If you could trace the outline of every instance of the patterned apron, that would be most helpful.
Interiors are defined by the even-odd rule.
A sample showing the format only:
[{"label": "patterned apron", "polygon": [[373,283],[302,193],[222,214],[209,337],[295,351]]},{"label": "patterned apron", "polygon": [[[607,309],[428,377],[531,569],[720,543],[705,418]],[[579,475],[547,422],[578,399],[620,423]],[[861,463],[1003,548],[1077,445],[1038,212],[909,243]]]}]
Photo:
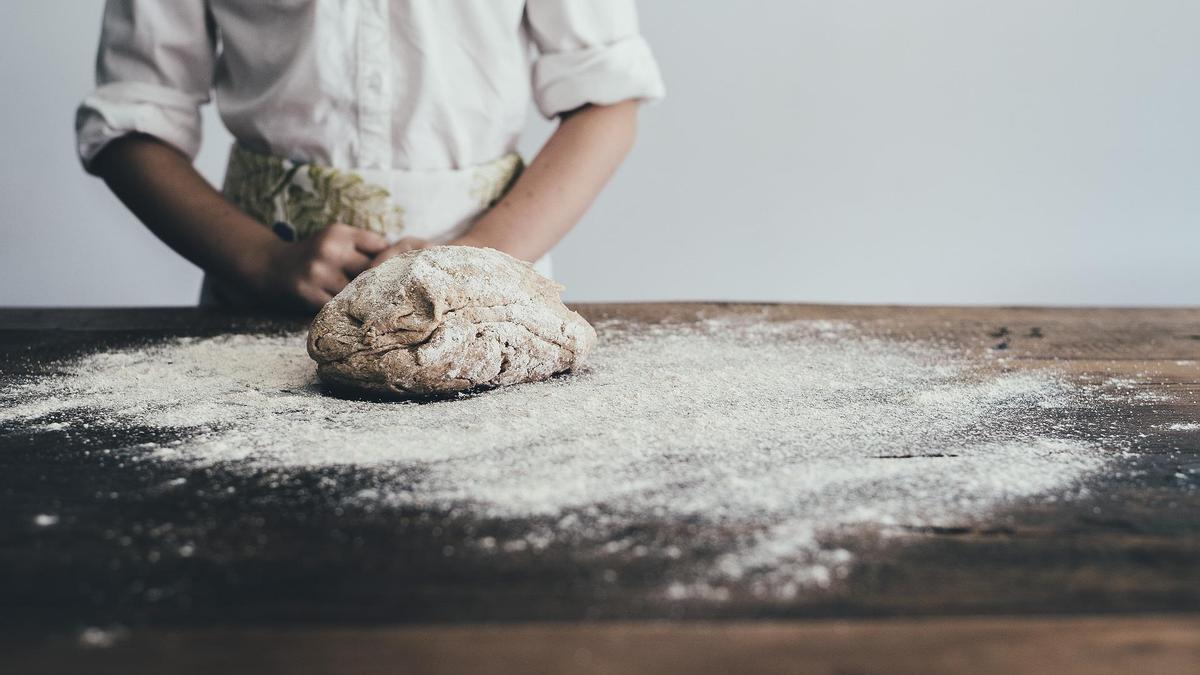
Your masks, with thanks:
[{"label": "patterned apron", "polygon": [[[503,197],[524,168],[522,159],[514,152],[488,163],[460,170],[406,171],[382,169],[346,170],[259,154],[235,145],[230,156],[223,193],[233,204],[289,242],[302,239],[330,224],[338,222],[378,232],[392,243],[407,235],[444,243],[466,232],[475,220]],[[251,303],[241,294],[206,275],[199,304],[205,305],[243,306]],[[547,277],[551,274],[549,255],[535,262],[534,268]]]}]

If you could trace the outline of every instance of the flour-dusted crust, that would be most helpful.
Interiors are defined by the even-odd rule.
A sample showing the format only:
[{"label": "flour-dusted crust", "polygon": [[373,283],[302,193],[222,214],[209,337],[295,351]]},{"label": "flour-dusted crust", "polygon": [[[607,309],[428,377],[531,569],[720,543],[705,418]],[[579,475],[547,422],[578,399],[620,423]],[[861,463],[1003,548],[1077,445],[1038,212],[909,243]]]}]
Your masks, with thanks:
[{"label": "flour-dusted crust", "polygon": [[318,364],[318,376],[331,385],[369,393],[403,397],[438,394],[542,380],[575,367],[596,342],[596,332],[584,318],[564,306],[559,296],[563,287],[537,273],[530,265],[496,250],[456,246],[442,246],[405,253],[359,275],[318,313],[308,333],[308,353]]}]

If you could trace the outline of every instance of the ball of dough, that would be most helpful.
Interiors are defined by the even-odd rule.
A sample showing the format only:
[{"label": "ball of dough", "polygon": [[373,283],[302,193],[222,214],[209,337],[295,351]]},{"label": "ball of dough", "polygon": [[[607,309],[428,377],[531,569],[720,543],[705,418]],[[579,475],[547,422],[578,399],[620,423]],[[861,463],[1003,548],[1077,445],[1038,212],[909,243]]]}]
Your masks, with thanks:
[{"label": "ball of dough", "polygon": [[317,362],[319,379],[334,386],[370,394],[403,397],[441,394],[543,380],[576,367],[596,341],[595,331],[583,317],[565,307],[560,298],[562,286],[538,274],[530,265],[496,250],[457,246],[441,246],[404,253],[358,276],[318,312],[308,335],[308,354]]}]

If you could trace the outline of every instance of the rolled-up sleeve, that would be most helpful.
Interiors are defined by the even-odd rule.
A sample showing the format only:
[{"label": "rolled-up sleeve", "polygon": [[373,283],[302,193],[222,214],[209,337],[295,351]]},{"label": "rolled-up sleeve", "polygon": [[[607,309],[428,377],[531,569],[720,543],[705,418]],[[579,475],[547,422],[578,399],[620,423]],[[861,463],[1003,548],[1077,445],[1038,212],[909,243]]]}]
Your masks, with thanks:
[{"label": "rolled-up sleeve", "polygon": [[532,78],[535,102],[542,114],[549,118],[590,103],[604,105],[632,99],[652,101],[664,97],[664,87],[657,63],[647,43],[639,32],[637,15],[633,0],[526,0],[526,17],[529,32],[540,53],[533,65]]},{"label": "rolled-up sleeve", "polygon": [[89,171],[92,161],[108,143],[131,133],[142,133],[156,137],[194,158],[201,143],[200,107],[210,99],[216,56],[216,32],[205,0],[108,0],[105,8],[96,68],[96,89],[84,99],[77,110],[75,123],[78,155]]}]

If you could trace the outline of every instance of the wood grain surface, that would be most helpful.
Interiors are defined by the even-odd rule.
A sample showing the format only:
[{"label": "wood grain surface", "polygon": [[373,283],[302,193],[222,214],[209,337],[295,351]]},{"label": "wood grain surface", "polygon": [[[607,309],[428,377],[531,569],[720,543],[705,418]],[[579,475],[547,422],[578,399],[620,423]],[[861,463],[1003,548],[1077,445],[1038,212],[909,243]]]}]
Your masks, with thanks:
[{"label": "wood grain surface", "polygon": [[842,621],[530,624],[482,626],[192,629],[154,629],[133,633],[109,647],[82,651],[69,640],[44,638],[8,646],[15,651],[14,672],[34,675],[85,672],[101,675],[312,673],[517,673],[550,675],[576,673],[800,673],[859,674],[1004,673],[1024,672],[1066,675],[1194,673],[1200,660],[1200,618],[1162,617],[1092,618],[992,618]]},{"label": "wood grain surface", "polygon": [[[387,664],[405,662],[422,671],[628,672],[757,670],[767,672],[932,672],[936,671],[1183,672],[1200,670],[1200,429],[1200,360],[1200,309],[929,308],[695,303],[578,306],[588,319],[647,323],[733,317],[768,322],[808,319],[852,320],[863,332],[893,339],[932,340],[993,358],[1000,370],[1053,369],[1066,377],[1092,383],[1120,376],[1151,395],[1136,403],[1098,402],[1087,421],[1124,440],[1129,450],[1081,501],[1016,503],[984,527],[969,524],[916,530],[903,547],[857,541],[858,562],[846,584],[790,602],[735,597],[726,603],[661,604],[646,593],[662,570],[627,560],[618,587],[599,583],[605,567],[555,554],[492,560],[423,560],[420,550],[442,546],[463,523],[398,524],[336,516],[327,502],[306,496],[328,472],[297,477],[296,495],[273,503],[257,498],[253,483],[217,470],[188,479],[238,486],[237,497],[173,500],[145,491],[159,478],[151,467],[126,467],[93,451],[154,439],[149,431],[61,437],[0,425],[0,509],[10,515],[0,526],[0,645],[22,672],[60,672],[112,662],[115,672],[145,672],[156,663],[175,663],[170,672],[234,671],[211,654],[260,655],[255,672],[405,672]],[[185,309],[93,310],[0,310],[0,385],[49,369],[57,359],[179,335],[273,332],[303,328],[305,320]],[[225,558],[146,563],[139,537],[119,548],[103,534],[163,520],[211,525]],[[51,537],[28,524],[49,500],[59,512],[81,514]],[[137,588],[181,582],[187,587],[187,605],[147,602]],[[107,650],[86,649],[77,638],[87,626],[114,627],[117,643]],[[338,489],[355,490],[354,475],[337,475]],[[364,539],[372,544],[349,551],[346,542]]]}]

